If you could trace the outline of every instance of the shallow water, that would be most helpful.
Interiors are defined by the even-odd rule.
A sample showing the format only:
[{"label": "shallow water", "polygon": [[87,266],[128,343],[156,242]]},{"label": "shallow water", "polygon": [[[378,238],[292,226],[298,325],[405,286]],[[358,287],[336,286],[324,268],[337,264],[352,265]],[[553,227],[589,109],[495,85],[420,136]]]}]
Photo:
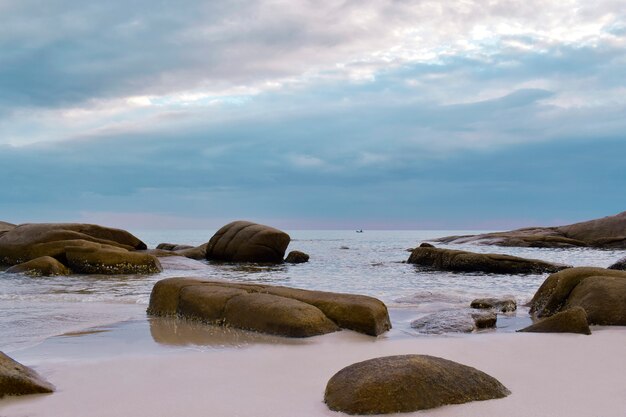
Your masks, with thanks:
[{"label": "shallow water", "polygon": [[[152,276],[114,276],[80,275],[68,277],[33,278],[17,274],[0,273],[0,350],[9,352],[37,344],[47,337],[121,321],[143,318],[151,289],[155,282],[166,277],[186,276],[272,284],[331,291],[365,294],[378,297],[391,307],[410,310],[406,315],[416,318],[432,312],[466,307],[473,298],[488,296],[514,296],[521,305],[528,301],[547,275],[526,275],[468,274],[427,271],[413,265],[402,263],[410,256],[407,250],[426,240],[449,235],[475,233],[466,231],[366,231],[362,234],[351,231],[290,231],[292,242],[287,250],[301,250],[311,255],[310,263],[295,265],[263,266],[200,263],[182,258],[161,258],[166,271]],[[504,248],[465,244],[440,246],[482,252],[502,253],[577,266],[608,266],[624,255],[624,251],[581,249]],[[215,231],[211,230],[166,230],[158,231],[138,230],[133,232],[151,247],[163,242],[197,245],[206,242]]]}]

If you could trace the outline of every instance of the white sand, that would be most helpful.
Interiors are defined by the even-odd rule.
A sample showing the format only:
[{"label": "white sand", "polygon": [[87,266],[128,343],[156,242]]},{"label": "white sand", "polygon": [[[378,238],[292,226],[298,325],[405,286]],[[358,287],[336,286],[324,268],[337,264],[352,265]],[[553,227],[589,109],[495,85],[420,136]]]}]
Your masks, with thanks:
[{"label": "white sand", "polygon": [[24,416],[87,417],[107,416],[148,417],[189,417],[252,416],[257,417],[338,416],[342,414],[330,412],[322,402],[325,385],[331,376],[346,365],[373,357],[413,353],[436,355],[478,368],[497,378],[513,392],[505,399],[477,402],[406,414],[414,416],[457,417],[487,416],[510,417],[626,417],[626,328],[597,329],[592,336],[543,334],[483,334],[460,337],[429,337],[375,340],[348,331],[319,337],[304,345],[264,345],[199,352],[186,351],[168,354],[112,358],[103,361],[59,362],[42,361],[36,369],[57,386],[58,392],[51,395],[26,397],[0,401],[0,417]]}]

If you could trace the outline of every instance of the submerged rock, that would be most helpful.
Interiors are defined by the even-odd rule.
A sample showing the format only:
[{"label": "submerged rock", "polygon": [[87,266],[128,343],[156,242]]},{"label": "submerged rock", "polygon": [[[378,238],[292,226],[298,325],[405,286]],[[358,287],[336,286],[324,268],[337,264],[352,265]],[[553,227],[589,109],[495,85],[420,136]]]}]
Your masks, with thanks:
[{"label": "submerged rock", "polygon": [[516,299],[508,298],[504,299],[490,298],[479,298],[481,299],[476,299],[471,302],[470,307],[476,309],[494,309],[503,313],[516,311],[517,307]]},{"label": "submerged rock", "polygon": [[70,273],[68,268],[54,258],[47,256],[43,256],[24,263],[12,266],[5,271],[8,273],[22,273],[33,276],[69,275]]},{"label": "submerged rock", "polygon": [[590,335],[591,333],[588,323],[586,313],[584,309],[580,307],[575,307],[570,309],[557,313],[552,316],[540,320],[525,328],[517,331],[522,332],[558,333],[576,333]]},{"label": "submerged rock", "polygon": [[507,388],[494,378],[474,368],[441,358],[425,355],[402,355],[377,358],[364,361],[343,368],[330,379],[325,390],[324,401],[331,410],[352,414],[380,414],[401,413],[434,408],[446,405],[501,398],[505,397],[511,393]]},{"label": "submerged rock", "polygon": [[54,386],[49,383],[42,378],[33,370],[17,362],[0,351],[0,398],[9,395],[16,396],[32,394],[49,393],[54,392]]},{"label": "submerged rock", "polygon": [[528,259],[506,255],[498,254],[485,254],[446,249],[426,247],[418,247],[411,254],[407,262],[439,270],[463,272],[478,272],[508,274],[525,274],[549,272],[557,272],[568,267],[564,265],[559,265],[533,259]]},{"label": "submerged rock", "polygon": [[430,334],[459,333],[470,333],[478,329],[491,328],[496,327],[497,317],[496,313],[491,311],[479,312],[468,308],[464,309],[446,310],[429,314],[411,322],[411,327],[421,333]]},{"label": "submerged rock", "polygon": [[177,315],[207,322],[291,337],[303,337],[335,331],[342,327],[375,336],[390,329],[391,325],[386,306],[380,301],[372,297],[357,295],[304,290],[285,287],[198,280],[185,278],[172,278],[159,281],[152,290],[148,312],[152,315]]},{"label": "submerged rock", "polygon": [[235,221],[224,226],[215,233],[206,246],[206,259],[231,262],[282,263],[285,251],[290,241],[289,235],[275,228],[246,221]]},{"label": "submerged rock", "polygon": [[626,248],[626,211],[616,215],[579,223],[557,227],[535,227],[519,229],[512,231],[462,236],[451,236],[437,239],[437,241],[445,243],[477,243],[491,245],[525,247],[586,247],[609,248]]},{"label": "submerged rock", "polygon": [[548,317],[573,307],[582,307],[586,312],[589,324],[609,325],[626,325],[626,271],[620,271],[601,268],[580,267],[565,270],[549,276],[535,294],[530,304],[530,312],[538,317]]},{"label": "submerged rock", "polygon": [[292,263],[294,264],[305,263],[309,261],[309,255],[303,252],[299,251],[290,251],[285,260],[286,263]]}]

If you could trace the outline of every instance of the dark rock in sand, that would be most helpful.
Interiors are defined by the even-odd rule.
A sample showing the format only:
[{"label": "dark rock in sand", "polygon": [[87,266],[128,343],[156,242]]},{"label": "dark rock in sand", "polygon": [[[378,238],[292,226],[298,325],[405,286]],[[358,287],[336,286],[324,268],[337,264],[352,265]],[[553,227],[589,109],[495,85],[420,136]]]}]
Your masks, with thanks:
[{"label": "dark rock in sand", "polygon": [[109,247],[115,247],[130,250],[139,250],[146,249],[146,245],[130,233],[122,230],[87,224],[22,224],[0,235],[0,264],[14,265],[44,256],[52,256],[63,263],[65,258],[65,249],[69,246],[94,246],[89,244],[105,245]]},{"label": "dark rock in sand", "polygon": [[496,312],[490,311],[480,312],[470,309],[456,309],[454,310],[446,310],[428,314],[411,322],[411,327],[421,333],[430,334],[459,333],[470,333],[478,329],[491,328],[496,327],[497,317]]},{"label": "dark rock in sand", "polygon": [[294,264],[305,263],[309,261],[309,255],[303,252],[299,251],[290,251],[285,260],[286,263],[292,263]]},{"label": "dark rock in sand", "polygon": [[160,263],[156,257],[148,254],[127,251],[119,248],[102,248],[98,249],[81,247],[66,247],[66,254],[67,263],[74,272],[86,274],[147,274],[161,272],[162,268]]},{"label": "dark rock in sand", "polygon": [[223,324],[239,328],[293,337],[302,337],[334,331],[341,327],[375,336],[389,330],[391,326],[386,306],[375,298],[358,295],[323,292],[255,284],[243,284],[214,281],[205,281],[182,278],[173,278],[158,281],[152,291],[148,312],[152,315],[176,315],[218,324]]},{"label": "dark rock in sand", "polygon": [[622,259],[608,267],[608,269],[617,270],[626,270],[626,258],[624,258]]},{"label": "dark rock in sand", "polygon": [[50,393],[54,391],[54,386],[49,383],[42,378],[33,370],[15,361],[0,351],[0,398],[8,395],[15,396],[33,394]]},{"label": "dark rock in sand", "polygon": [[584,309],[580,307],[574,307],[555,314],[547,318],[542,319],[527,327],[517,331],[522,332],[556,333],[576,333],[590,335],[591,333],[587,319],[587,315]]},{"label": "dark rock in sand", "polygon": [[489,245],[525,247],[586,247],[609,248],[626,248],[626,211],[619,214],[598,219],[559,227],[533,227],[504,232],[490,233],[478,235],[452,236],[437,239],[437,241],[447,243],[468,243],[472,242]]},{"label": "dark rock in sand", "polygon": [[33,276],[69,275],[70,273],[68,268],[54,258],[47,256],[43,256],[21,264],[15,265],[5,271],[8,273],[22,273]]},{"label": "dark rock in sand", "polygon": [[567,268],[567,266],[554,264],[534,259],[528,259],[506,255],[498,254],[485,254],[446,249],[425,247],[418,247],[411,254],[407,262],[439,270],[462,272],[478,272],[508,274],[525,274],[551,272],[555,272]]},{"label": "dark rock in sand", "polygon": [[331,410],[352,414],[384,414],[410,412],[438,407],[446,405],[501,398],[510,394],[509,390],[494,378],[474,368],[441,358],[424,355],[399,355],[372,359],[354,364],[342,369],[329,380],[325,392],[324,401]]},{"label": "dark rock in sand", "polygon": [[549,276],[540,287],[532,299],[530,312],[538,317],[548,317],[561,311],[578,306],[584,308],[587,314],[587,319],[590,324],[613,325],[626,325],[626,271],[611,270],[602,268],[581,267],[568,269]]},{"label": "dark rock in sand", "polygon": [[486,298],[482,298],[480,299],[476,299],[471,302],[470,307],[476,309],[494,309],[503,313],[516,311],[517,307],[517,302],[513,299],[508,299]]},{"label": "dark rock in sand", "polygon": [[236,262],[282,263],[285,251],[290,241],[289,235],[275,228],[245,221],[236,221],[228,224],[218,230],[208,243],[206,249],[206,259],[219,261]]}]

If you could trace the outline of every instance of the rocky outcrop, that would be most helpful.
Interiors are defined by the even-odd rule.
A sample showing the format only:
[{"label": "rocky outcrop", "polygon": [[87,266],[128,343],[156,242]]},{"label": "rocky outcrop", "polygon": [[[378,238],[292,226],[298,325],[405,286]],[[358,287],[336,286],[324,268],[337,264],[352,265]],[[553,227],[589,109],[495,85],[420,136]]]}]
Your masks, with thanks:
[{"label": "rocky outcrop", "polygon": [[549,276],[535,294],[530,304],[530,312],[538,317],[548,317],[565,310],[575,307],[582,307],[586,312],[589,324],[610,325],[626,325],[626,272],[601,268],[581,267],[568,269]]},{"label": "rocky outcrop", "polygon": [[43,379],[33,370],[17,362],[0,351],[0,398],[10,395],[15,396],[33,394],[50,393],[54,391],[54,387],[49,383]]},{"label": "rocky outcrop", "polygon": [[44,256],[51,256],[64,263],[66,248],[70,246],[95,246],[90,244],[104,245],[129,250],[146,249],[146,245],[130,233],[122,230],[87,224],[24,224],[16,227],[0,236],[0,264],[14,265]]},{"label": "rocky outcrop", "polygon": [[289,235],[275,228],[245,221],[236,221],[228,224],[219,229],[206,245],[206,259],[219,261],[236,262],[282,263],[285,251],[290,241]]},{"label": "rocky outcrop", "polygon": [[391,326],[386,306],[379,300],[366,296],[305,290],[283,287],[253,284],[243,284],[215,281],[207,281],[185,278],[172,278],[157,282],[152,291],[148,311],[152,315],[177,315],[206,322],[290,337],[304,337],[331,332],[343,328],[349,329],[375,336],[389,330]]},{"label": "rocky outcrop", "polygon": [[480,312],[470,309],[456,309],[454,310],[446,310],[428,314],[411,322],[411,327],[421,333],[428,334],[461,333],[470,333],[476,330],[496,327],[497,319],[497,314],[492,311],[484,311]]},{"label": "rocky outcrop", "polygon": [[511,393],[507,388],[494,378],[474,368],[441,358],[424,355],[399,355],[372,359],[354,364],[342,369],[331,378],[326,387],[324,400],[330,409],[350,414],[384,414],[410,412],[438,407],[446,405],[501,398],[505,397]]},{"label": "rocky outcrop", "polygon": [[516,311],[517,307],[516,299],[508,298],[503,299],[491,298],[482,298],[480,299],[476,299],[471,302],[470,307],[476,309],[493,309],[504,313]]},{"label": "rocky outcrop", "polygon": [[8,273],[22,273],[33,276],[69,275],[70,273],[68,268],[54,258],[47,256],[43,256],[21,264],[15,265],[5,271]]},{"label": "rocky outcrop", "polygon": [[575,307],[570,309],[557,313],[552,316],[540,320],[529,326],[517,331],[522,332],[556,333],[576,333],[590,335],[591,333],[588,323],[586,313],[584,309],[580,307]]},{"label": "rocky outcrop", "polygon": [[156,257],[148,254],[132,252],[118,248],[100,248],[68,247],[66,250],[66,258],[69,266],[75,273],[92,274],[104,274],[108,275],[119,274],[147,274],[156,273],[162,271],[161,265]]},{"label": "rocky outcrop", "polygon": [[539,260],[522,258],[513,256],[498,254],[484,254],[471,252],[430,247],[417,247],[411,254],[407,262],[439,270],[462,272],[478,272],[508,274],[525,274],[551,272],[560,271],[568,266],[553,264]]},{"label": "rocky outcrop", "polygon": [[624,258],[620,260],[608,267],[608,269],[617,270],[626,270],[626,258]]},{"label": "rocky outcrop", "polygon": [[490,233],[478,235],[452,236],[441,238],[435,241],[446,243],[476,243],[490,245],[525,247],[585,247],[608,248],[621,248],[626,249],[626,211],[616,215],[579,223],[557,227],[533,227],[504,232]]},{"label": "rocky outcrop", "polygon": [[287,256],[285,259],[285,262],[294,264],[305,263],[309,261],[309,255],[303,252],[299,251],[291,251]]}]

